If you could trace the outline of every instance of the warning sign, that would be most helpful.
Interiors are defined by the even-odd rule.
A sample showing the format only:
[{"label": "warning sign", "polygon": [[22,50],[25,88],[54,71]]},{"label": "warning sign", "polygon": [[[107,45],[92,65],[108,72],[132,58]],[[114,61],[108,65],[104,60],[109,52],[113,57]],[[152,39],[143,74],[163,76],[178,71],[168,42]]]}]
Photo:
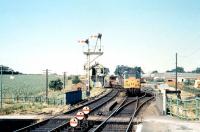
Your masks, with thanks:
[{"label": "warning sign", "polygon": [[83,120],[84,118],[84,113],[83,112],[79,112],[76,114],[76,118],[79,120]]},{"label": "warning sign", "polygon": [[87,106],[83,107],[83,113],[85,114],[89,114],[90,110],[91,109]]},{"label": "warning sign", "polygon": [[70,118],[70,126],[72,127],[76,127],[78,124],[78,120],[76,118],[72,118],[71,120]]}]

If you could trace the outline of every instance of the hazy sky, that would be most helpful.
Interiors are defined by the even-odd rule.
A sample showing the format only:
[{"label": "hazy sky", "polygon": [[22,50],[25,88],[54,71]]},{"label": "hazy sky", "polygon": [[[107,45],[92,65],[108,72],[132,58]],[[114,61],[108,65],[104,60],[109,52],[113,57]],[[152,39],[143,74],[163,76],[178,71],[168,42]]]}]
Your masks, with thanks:
[{"label": "hazy sky", "polygon": [[113,71],[116,65],[120,64],[132,66],[140,66],[147,72],[157,69],[161,72],[174,68],[175,63],[175,52],[179,53],[179,65],[184,67],[188,71],[200,65],[199,55],[200,56],[200,0],[110,0],[47,0],[0,0],[0,63],[11,67],[16,70],[26,73],[42,73],[42,70],[49,68],[53,72],[57,72],[61,73],[66,70],[69,73],[83,73],[83,65],[86,59],[82,52],[82,45],[77,43],[77,40],[87,38],[91,35],[99,32],[103,34],[102,39],[105,53],[98,61],[108,67]]}]

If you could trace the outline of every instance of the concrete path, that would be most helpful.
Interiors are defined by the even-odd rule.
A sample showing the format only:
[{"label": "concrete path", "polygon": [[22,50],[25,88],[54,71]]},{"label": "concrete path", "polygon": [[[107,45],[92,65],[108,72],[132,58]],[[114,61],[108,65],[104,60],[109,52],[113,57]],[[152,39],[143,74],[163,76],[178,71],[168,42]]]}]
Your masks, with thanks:
[{"label": "concrete path", "polygon": [[157,116],[155,117],[146,117],[141,124],[137,125],[137,129],[136,132],[200,132],[200,121],[185,121],[174,118],[167,116]]}]

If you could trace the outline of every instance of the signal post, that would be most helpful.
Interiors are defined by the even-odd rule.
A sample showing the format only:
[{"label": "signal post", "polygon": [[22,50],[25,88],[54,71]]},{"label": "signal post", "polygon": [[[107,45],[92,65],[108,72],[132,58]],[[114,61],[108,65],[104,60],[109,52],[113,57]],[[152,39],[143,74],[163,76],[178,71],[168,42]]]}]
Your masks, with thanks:
[{"label": "signal post", "polygon": [[[85,66],[84,67],[85,71],[86,69],[86,96],[90,96],[90,72],[91,66],[90,68],[91,63],[95,61],[99,56],[103,55],[102,47],[101,42],[102,33],[101,35],[100,33],[97,35],[90,36],[90,38],[96,38],[96,43],[94,48],[92,49],[91,49],[89,41],[89,39],[83,40],[84,41],[79,41],[79,43],[83,43],[87,44],[87,51],[82,52],[85,53],[83,54],[87,56],[87,61]],[[94,57],[92,61],[91,59],[92,55]],[[99,48],[97,51],[96,48]],[[98,42],[100,43],[98,46]]]}]

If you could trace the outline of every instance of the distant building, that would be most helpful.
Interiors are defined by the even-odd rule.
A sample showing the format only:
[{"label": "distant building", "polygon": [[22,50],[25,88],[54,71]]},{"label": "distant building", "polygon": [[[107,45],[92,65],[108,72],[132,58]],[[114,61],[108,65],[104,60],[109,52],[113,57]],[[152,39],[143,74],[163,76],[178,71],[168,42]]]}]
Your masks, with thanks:
[{"label": "distant building", "polygon": [[91,79],[93,82],[94,87],[100,87],[104,86],[105,82],[105,78],[108,74],[109,73],[109,69],[98,63],[95,64],[91,67],[92,71]]},{"label": "distant building", "polygon": [[[176,74],[175,72],[171,72],[169,73],[155,73],[150,75],[155,79],[153,80],[155,80],[159,78],[160,79],[164,79],[164,80],[166,83],[167,84],[172,87],[175,87],[176,83]],[[198,80],[196,79],[200,78],[200,74],[196,73],[179,73],[178,72],[177,77],[178,88],[183,88],[184,84],[184,82],[187,82],[189,80]],[[198,87],[198,84],[197,81],[195,86]]]},{"label": "distant building", "polygon": [[[183,81],[187,79],[195,80],[199,78],[200,78],[200,74],[196,73],[179,73],[177,74],[178,80]],[[152,75],[155,79],[155,77],[159,78],[170,79],[175,79],[176,77],[176,73],[154,73],[156,74],[151,74],[151,77]]]}]

